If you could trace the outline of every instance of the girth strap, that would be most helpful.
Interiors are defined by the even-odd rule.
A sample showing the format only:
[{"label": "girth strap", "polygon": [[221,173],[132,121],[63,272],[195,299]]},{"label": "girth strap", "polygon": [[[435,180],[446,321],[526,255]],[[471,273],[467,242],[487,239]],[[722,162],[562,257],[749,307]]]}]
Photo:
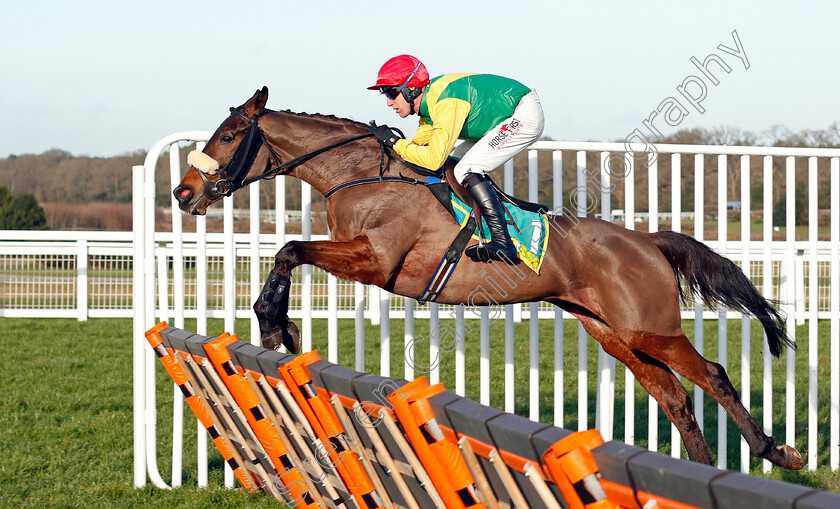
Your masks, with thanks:
[{"label": "girth strap", "polygon": [[476,228],[476,223],[475,216],[471,215],[465,226],[460,231],[447,250],[424,291],[418,299],[418,302],[434,302],[439,297],[460,259]]}]

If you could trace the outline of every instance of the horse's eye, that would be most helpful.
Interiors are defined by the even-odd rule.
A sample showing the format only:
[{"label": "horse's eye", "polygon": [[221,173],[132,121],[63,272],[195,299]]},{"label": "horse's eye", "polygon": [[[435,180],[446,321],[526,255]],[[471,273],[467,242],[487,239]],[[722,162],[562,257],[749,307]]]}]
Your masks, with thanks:
[{"label": "horse's eye", "polygon": [[230,135],[226,134],[224,134],[220,136],[220,142],[223,144],[228,144],[232,142],[234,138]]}]

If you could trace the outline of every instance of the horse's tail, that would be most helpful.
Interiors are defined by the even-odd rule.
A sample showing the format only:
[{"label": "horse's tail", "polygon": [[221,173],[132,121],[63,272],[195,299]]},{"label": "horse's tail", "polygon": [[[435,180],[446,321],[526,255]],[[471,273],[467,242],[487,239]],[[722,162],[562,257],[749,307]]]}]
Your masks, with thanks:
[{"label": "horse's tail", "polygon": [[719,303],[731,309],[751,315],[761,322],[767,335],[770,352],[775,356],[779,356],[784,344],[791,348],[797,348],[785,329],[785,316],[775,307],[778,303],[764,298],[741,269],[730,260],[716,253],[706,245],[686,235],[670,231],[662,231],[648,234],[652,241],[668,260],[678,279],[684,280],[688,295],[683,294],[683,288],[680,284],[680,297],[684,300],[698,293],[706,305],[713,308]]}]

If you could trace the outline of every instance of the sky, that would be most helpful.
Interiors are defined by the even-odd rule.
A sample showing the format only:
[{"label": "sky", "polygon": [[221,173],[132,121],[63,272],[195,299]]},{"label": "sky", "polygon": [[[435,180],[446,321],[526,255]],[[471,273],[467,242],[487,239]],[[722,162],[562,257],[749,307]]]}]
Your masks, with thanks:
[{"label": "sky", "polygon": [[[622,141],[646,120],[666,135],[684,128],[736,127],[759,134],[775,125],[794,130],[825,128],[840,120],[840,72],[838,66],[840,2],[719,1],[691,2],[655,1],[482,1],[430,0],[423,2],[305,1],[67,1],[29,0],[4,4],[0,21],[0,158],[60,148],[75,155],[107,157],[143,150],[169,134],[191,130],[213,130],[227,117],[227,107],[240,105],[265,84],[269,89],[268,108],[331,114],[364,122],[372,120],[401,128],[409,137],[417,126],[417,117],[401,120],[386,106],[384,96],[368,90],[380,66],[390,57],[407,52],[421,58],[432,76],[454,72],[484,72],[512,77],[538,90],[546,117],[545,136],[564,141]],[[708,64],[717,86],[692,63],[692,57],[703,63],[713,52],[731,68],[728,74],[713,61]],[[684,113],[671,102],[671,126],[664,119],[665,110],[649,119],[670,97],[681,103]],[[685,93],[701,98],[695,107],[677,90],[686,80]],[[718,47],[738,49],[735,33],[741,44],[743,59]]]}]

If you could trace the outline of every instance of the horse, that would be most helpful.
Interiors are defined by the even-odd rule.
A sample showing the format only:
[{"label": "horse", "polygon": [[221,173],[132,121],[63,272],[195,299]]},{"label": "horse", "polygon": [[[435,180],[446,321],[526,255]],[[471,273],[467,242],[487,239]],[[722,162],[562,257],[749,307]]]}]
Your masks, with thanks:
[{"label": "horse", "polygon": [[[765,330],[770,352],[778,357],[784,347],[796,348],[784,327],[785,317],[762,295],[735,264],[689,236],[668,231],[644,234],[599,219],[547,214],[552,231],[539,275],[502,262],[492,269],[517,284],[491,285],[478,295],[473,291],[488,265],[465,257],[456,267],[436,301],[445,304],[489,305],[546,301],[571,313],[608,354],[624,363],[678,429],[690,460],[711,465],[713,458],[695,418],[690,397],[674,372],[700,387],[727,411],[755,455],[785,469],[802,469],[805,463],[797,450],[765,434],[742,403],[724,368],[700,355],[681,329],[680,300],[698,294],[709,307],[721,304],[757,318]],[[332,239],[321,241],[289,241],[276,253],[274,266],[253,308],[258,318],[263,346],[274,349],[285,343],[294,353],[299,346],[299,331],[287,314],[291,270],[310,263],[340,278],[377,286],[395,294],[417,299],[423,292],[452,240],[459,234],[459,226],[424,186],[413,179],[395,175],[392,155],[372,137],[369,125],[332,116],[265,109],[269,91],[265,86],[242,105],[232,109],[201,151],[188,156],[190,167],[173,193],[183,213],[205,214],[207,206],[254,181],[283,174],[299,178],[328,198],[327,218]],[[453,184],[453,189],[469,204],[469,197]]]}]

